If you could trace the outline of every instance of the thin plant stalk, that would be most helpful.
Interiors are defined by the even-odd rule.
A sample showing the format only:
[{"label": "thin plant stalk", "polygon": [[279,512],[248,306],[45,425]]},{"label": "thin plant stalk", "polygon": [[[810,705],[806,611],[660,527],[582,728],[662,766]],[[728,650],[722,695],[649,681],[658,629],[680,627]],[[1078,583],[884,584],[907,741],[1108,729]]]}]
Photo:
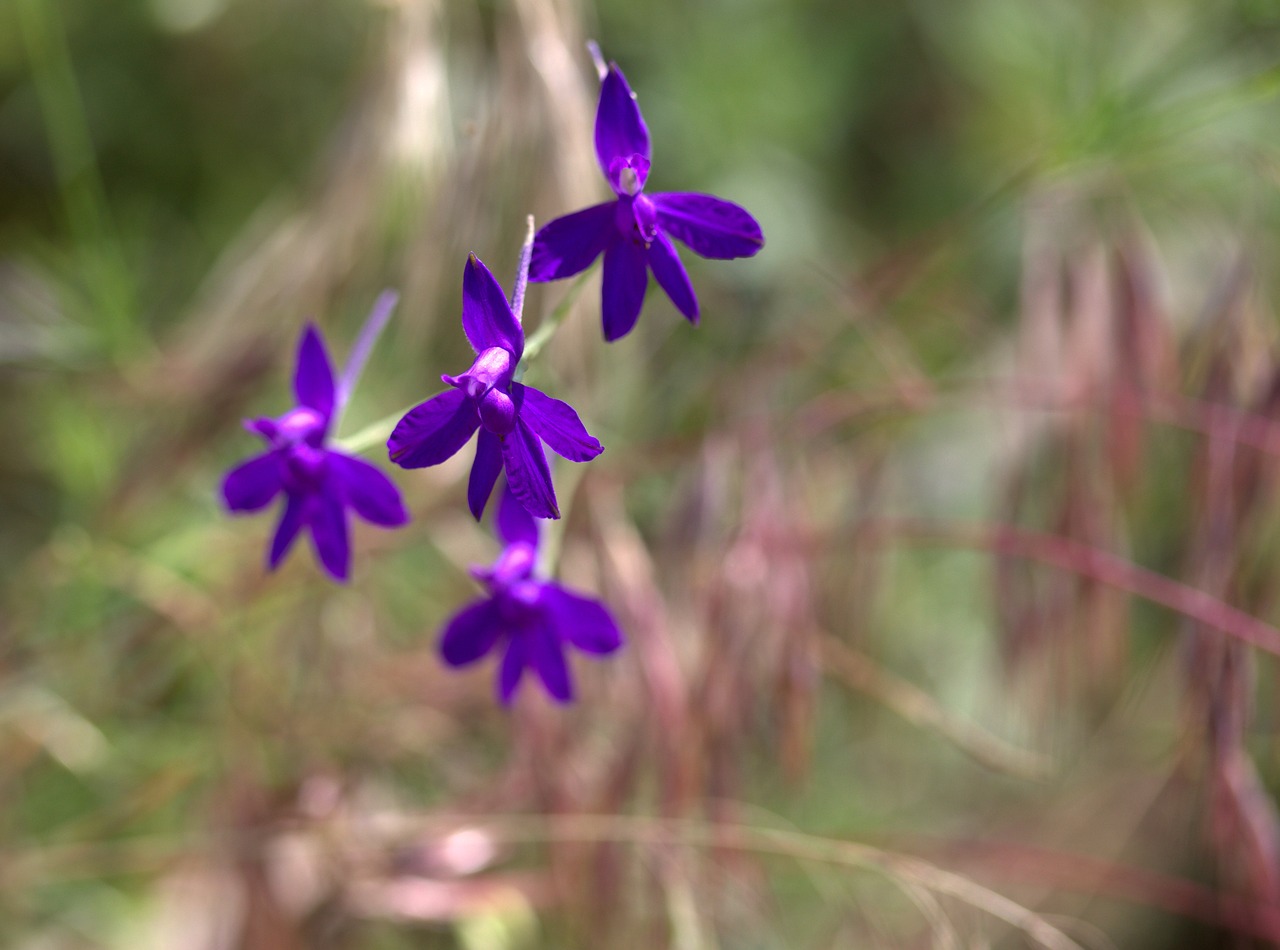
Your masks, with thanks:
[{"label": "thin plant stalk", "polygon": [[64,29],[55,0],[18,0],[16,7],[18,31],[26,51],[49,142],[50,155],[61,192],[64,209],[93,302],[103,321],[103,340],[114,361],[122,364],[137,356],[139,337],[134,321],[136,305],[133,283],[114,229],[90,134],[83,99],[76,79]]}]

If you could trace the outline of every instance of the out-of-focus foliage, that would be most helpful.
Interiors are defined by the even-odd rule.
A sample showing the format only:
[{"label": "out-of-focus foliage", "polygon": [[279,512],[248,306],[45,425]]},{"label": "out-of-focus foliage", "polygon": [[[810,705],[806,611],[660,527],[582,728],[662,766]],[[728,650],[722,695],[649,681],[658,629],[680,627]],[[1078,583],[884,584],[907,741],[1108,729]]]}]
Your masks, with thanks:
[{"label": "out-of-focus foliage", "polygon": [[[1280,134],[1280,5],[1272,0],[599,1],[558,0],[8,0],[0,5],[0,890],[0,944],[22,948],[744,947],[1070,945],[1153,948],[1280,941],[1275,680],[1279,362],[1273,306]],[[470,360],[457,323],[459,274],[470,250],[509,281],[528,212],[543,221],[604,196],[589,144],[595,91],[586,38],[623,66],[653,131],[657,190],[701,190],[737,200],[760,218],[769,244],[750,262],[689,262],[705,311],[694,331],[655,293],[635,335],[605,348],[591,283],[529,379],[571,400],[607,447],[599,461],[555,470],[566,515],[556,543],[565,581],[609,600],[630,636],[617,659],[575,666],[583,698],[569,710],[526,696],[509,715],[492,702],[490,668],[452,674],[434,655],[439,624],[474,593],[466,568],[497,550],[463,508],[466,462],[396,476],[415,517],[405,532],[358,531],[354,582],[331,586],[300,549],[275,576],[261,569],[269,518],[229,520],[215,502],[219,473],[257,449],[238,419],[287,409],[290,349],[306,317],[343,353],[379,289],[397,286],[404,299],[348,414],[350,432],[426,395]],[[530,325],[565,297],[555,285],[530,290]]]}]

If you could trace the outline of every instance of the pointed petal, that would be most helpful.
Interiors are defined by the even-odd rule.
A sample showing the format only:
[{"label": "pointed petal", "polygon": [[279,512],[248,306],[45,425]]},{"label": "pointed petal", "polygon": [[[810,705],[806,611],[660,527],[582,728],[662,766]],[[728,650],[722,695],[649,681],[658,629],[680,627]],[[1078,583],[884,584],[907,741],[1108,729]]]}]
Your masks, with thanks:
[{"label": "pointed petal", "polygon": [[764,240],[759,224],[746,210],[735,204],[713,196],[695,193],[666,193],[649,196],[657,210],[658,221],[662,229],[701,256],[714,259],[728,259],[754,256],[763,246]]},{"label": "pointed petal", "polygon": [[306,520],[308,504],[304,495],[289,495],[284,511],[278,525],[268,552],[268,566],[270,570],[276,569],[284,558]]},{"label": "pointed petal", "polygon": [[496,434],[482,428],[479,433],[475,458],[470,473],[468,485],[468,506],[476,521],[480,520],[497,479],[503,467],[502,452],[502,441]]},{"label": "pointed petal", "polygon": [[502,288],[489,270],[473,253],[464,268],[463,287],[462,320],[465,335],[478,354],[492,347],[501,347],[513,354],[513,362],[517,362],[523,351],[524,341],[522,329],[516,320]]},{"label": "pointed petal", "polygon": [[549,468],[540,440],[523,420],[518,420],[515,429],[502,440],[502,456],[509,486],[519,502],[535,517],[553,519],[560,517]]},{"label": "pointed petal", "polygon": [[498,692],[500,701],[505,705],[510,705],[526,664],[526,647],[524,635],[517,633],[510,638],[501,664],[498,681]]},{"label": "pointed petal", "polygon": [[454,667],[466,665],[478,660],[491,650],[501,635],[503,628],[502,620],[497,602],[491,598],[469,605],[453,617],[446,626],[440,641],[440,653],[445,663]]},{"label": "pointed petal", "polygon": [[387,527],[395,527],[405,524],[409,519],[398,489],[388,476],[375,466],[360,459],[330,451],[327,456],[332,475],[340,484],[342,497],[356,512],[360,517],[371,523]]},{"label": "pointed petal", "polygon": [[460,390],[450,389],[431,398],[412,409],[397,423],[387,443],[389,459],[404,468],[419,468],[441,463],[454,455],[469,439],[479,425],[479,416],[475,407]]},{"label": "pointed petal", "polygon": [[524,636],[528,641],[527,662],[536,669],[549,694],[558,702],[567,703],[573,700],[574,691],[562,644],[545,622],[532,627]]},{"label": "pointed petal", "polygon": [[497,517],[497,532],[500,539],[508,546],[524,543],[536,550],[539,543],[539,529],[537,521],[518,500],[508,485],[501,495]]},{"label": "pointed petal", "polygon": [[585,428],[575,410],[566,403],[548,396],[535,388],[516,383],[512,385],[512,395],[519,406],[520,416],[534,432],[556,452],[570,461],[584,462],[594,458],[603,451],[603,447]]},{"label": "pointed petal", "polygon": [[222,487],[223,498],[228,508],[233,511],[256,511],[268,505],[282,489],[279,455],[274,452],[269,452],[246,461],[234,468],[225,476]]},{"label": "pointed petal", "polygon": [[327,422],[333,413],[335,398],[335,383],[333,370],[322,339],[316,327],[308,323],[299,343],[294,380],[294,391],[298,404],[315,410],[321,414]]},{"label": "pointed petal", "polygon": [[645,251],[628,240],[618,240],[605,251],[603,270],[602,312],[605,341],[614,341],[628,334],[636,323],[642,307],[648,280]]},{"label": "pointed petal", "polygon": [[262,417],[253,419],[246,419],[242,421],[242,425],[245,429],[262,437],[269,443],[274,442],[279,432],[279,426],[276,420],[271,418]]},{"label": "pointed petal", "polygon": [[639,155],[646,159],[651,159],[649,134],[635,97],[622,73],[615,64],[610,64],[609,71],[602,82],[595,126],[595,146],[600,166],[607,178],[614,159]]},{"label": "pointed petal", "polygon": [[585,652],[598,655],[608,654],[618,649],[623,644],[623,636],[613,616],[600,601],[573,593],[553,583],[547,583],[543,589],[541,602],[555,634]]},{"label": "pointed petal", "polygon": [[689,277],[673,245],[665,235],[659,232],[648,248],[648,262],[658,283],[662,287],[678,310],[692,323],[698,323],[699,311],[697,299]]},{"label": "pointed petal", "polygon": [[350,548],[348,520],[342,501],[333,487],[326,485],[326,490],[316,498],[314,504],[310,507],[309,518],[313,548],[323,567],[334,579],[343,582],[348,578],[350,566]]},{"label": "pointed petal", "polygon": [[555,280],[571,276],[587,268],[604,250],[619,231],[615,222],[617,201],[600,204],[553,220],[538,230],[533,247],[529,275],[529,279],[536,282]]},{"label": "pointed petal", "polygon": [[340,406],[345,405],[351,396],[371,352],[387,323],[399,299],[399,295],[396,291],[389,289],[383,291],[376,300],[360,332],[343,368],[339,383],[337,401]]}]

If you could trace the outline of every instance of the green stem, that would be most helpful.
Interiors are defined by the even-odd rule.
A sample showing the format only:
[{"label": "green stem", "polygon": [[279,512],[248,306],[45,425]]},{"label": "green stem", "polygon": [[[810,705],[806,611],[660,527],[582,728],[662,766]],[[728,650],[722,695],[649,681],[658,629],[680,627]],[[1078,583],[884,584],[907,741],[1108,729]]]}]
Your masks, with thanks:
[{"label": "green stem", "polygon": [[517,380],[523,377],[527,364],[536,358],[555,333],[576,301],[589,278],[595,270],[595,263],[576,278],[565,297],[557,306],[541,323],[533,335],[527,338],[523,356],[515,375]]},{"label": "green stem", "polygon": [[385,444],[398,421],[419,403],[415,403],[383,417],[359,430],[351,435],[333,440],[333,447],[347,454],[358,455],[380,444]]}]

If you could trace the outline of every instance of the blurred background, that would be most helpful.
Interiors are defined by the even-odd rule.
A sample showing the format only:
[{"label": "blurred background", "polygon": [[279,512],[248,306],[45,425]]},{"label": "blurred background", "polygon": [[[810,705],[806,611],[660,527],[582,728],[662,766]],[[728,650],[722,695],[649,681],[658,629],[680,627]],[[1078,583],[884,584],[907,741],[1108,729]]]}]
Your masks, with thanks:
[{"label": "blurred background", "polygon": [[[1247,947],[1280,945],[1280,723],[1277,719],[1280,349],[1273,306],[1280,161],[1280,3],[1275,0],[717,0],[692,5],[671,0],[4,0],[0,24],[0,944],[22,950],[635,947],[712,948]],[[749,262],[686,261],[704,306],[694,331],[653,287],[636,333],[604,347],[594,277],[529,378],[577,407],[608,451],[590,466],[559,465],[558,571],[565,583],[606,599],[629,636],[625,650],[602,663],[574,657],[579,703],[559,709],[529,682],[510,712],[492,700],[493,664],[449,672],[435,653],[440,625],[477,592],[465,569],[498,551],[462,505],[470,449],[439,469],[394,473],[415,519],[398,533],[358,526],[352,583],[329,584],[302,543],[275,575],[261,566],[273,517],[227,518],[216,497],[223,471],[260,449],[239,419],[287,411],[295,339],[312,318],[342,358],[379,290],[395,286],[403,299],[354,399],[345,433],[422,399],[470,360],[457,320],[464,255],[474,250],[509,285],[528,213],[544,221],[607,196],[590,143],[597,84],[584,43],[592,37],[626,70],[654,136],[653,190],[704,190],[741,203],[761,220],[768,246]],[[530,288],[530,328],[569,293],[561,283]]]}]

